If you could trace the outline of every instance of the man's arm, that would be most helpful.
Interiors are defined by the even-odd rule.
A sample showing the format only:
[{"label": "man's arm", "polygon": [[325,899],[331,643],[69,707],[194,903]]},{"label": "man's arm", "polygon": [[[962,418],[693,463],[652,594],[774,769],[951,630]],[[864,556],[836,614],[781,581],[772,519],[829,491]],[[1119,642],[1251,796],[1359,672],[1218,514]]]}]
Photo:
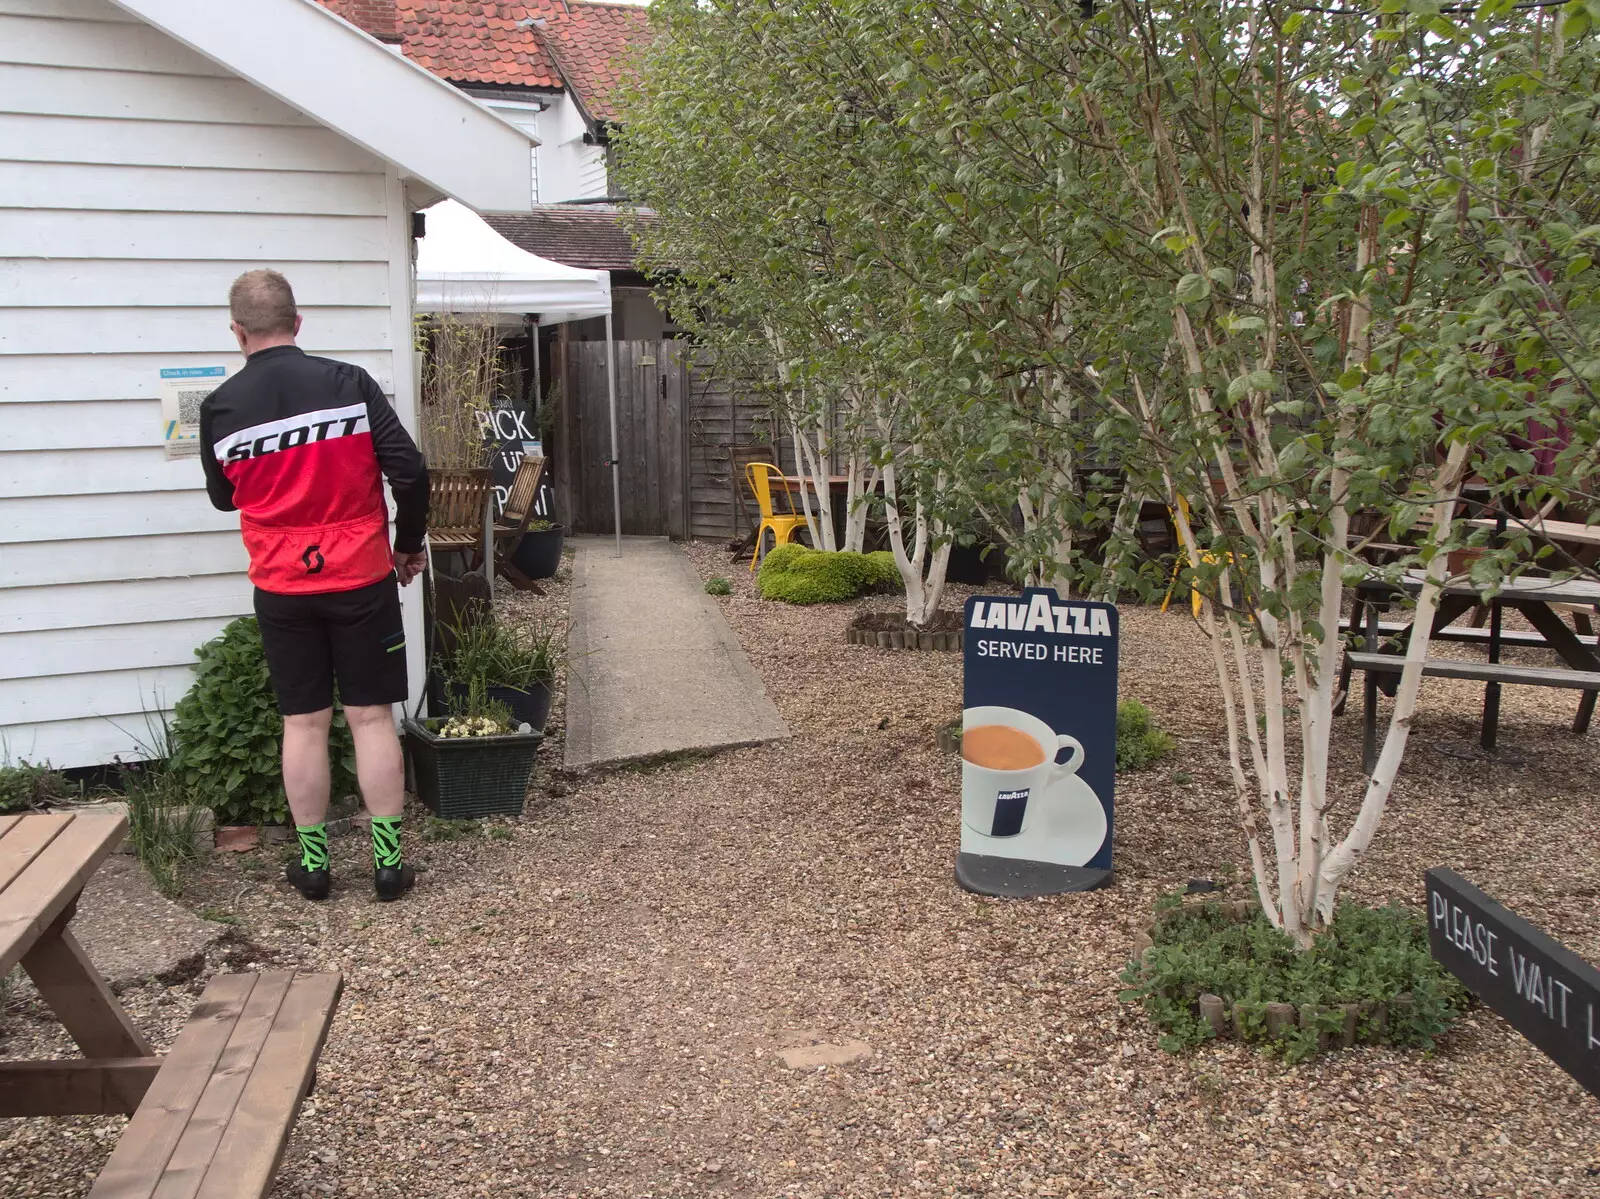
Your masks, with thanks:
[{"label": "man's arm", "polygon": [[361,386],[365,396],[373,444],[382,472],[389,482],[396,506],[394,549],[397,554],[408,555],[421,553],[423,547],[429,503],[429,478],[423,456],[379,386],[366,371],[360,371]]},{"label": "man's arm", "polygon": [[236,511],[234,484],[226,477],[216,458],[212,433],[212,414],[209,396],[201,403],[200,418],[200,454],[209,498],[215,508],[221,511]]}]

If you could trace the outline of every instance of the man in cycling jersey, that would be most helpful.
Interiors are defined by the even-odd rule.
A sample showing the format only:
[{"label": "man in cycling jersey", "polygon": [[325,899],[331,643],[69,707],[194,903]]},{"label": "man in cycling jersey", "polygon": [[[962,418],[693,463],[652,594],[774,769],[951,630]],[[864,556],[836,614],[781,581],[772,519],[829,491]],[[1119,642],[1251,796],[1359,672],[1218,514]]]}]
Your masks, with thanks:
[{"label": "man in cycling jersey", "polygon": [[[283,777],[301,851],[288,867],[288,878],[307,899],[324,900],[332,887],[325,820],[330,788],[329,737],[336,688],[353,735],[360,788],[370,814],[377,899],[398,899],[415,881],[400,847],[404,763],[391,708],[409,696],[399,591],[422,570],[429,490],[426,463],[376,381],[360,367],[306,354],[294,344],[302,323],[289,282],[275,270],[254,270],[238,277],[229,291],[231,326],[247,363],[204,401],[201,412],[202,459],[211,501],[221,511],[238,510],[267,662],[283,720]],[[382,484],[387,477],[396,507],[392,547]]]}]

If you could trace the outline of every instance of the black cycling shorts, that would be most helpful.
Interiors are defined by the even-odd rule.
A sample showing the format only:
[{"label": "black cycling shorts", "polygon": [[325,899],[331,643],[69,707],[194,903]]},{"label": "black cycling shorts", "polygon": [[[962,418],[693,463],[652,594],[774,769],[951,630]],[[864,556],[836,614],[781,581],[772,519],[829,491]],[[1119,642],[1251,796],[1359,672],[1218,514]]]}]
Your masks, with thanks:
[{"label": "black cycling shorts", "polygon": [[405,640],[397,582],[394,576],[355,590],[313,594],[284,595],[256,589],[254,604],[272,682],[282,715],[308,714],[332,707],[336,680],[340,702],[347,706],[403,704],[408,698]]}]

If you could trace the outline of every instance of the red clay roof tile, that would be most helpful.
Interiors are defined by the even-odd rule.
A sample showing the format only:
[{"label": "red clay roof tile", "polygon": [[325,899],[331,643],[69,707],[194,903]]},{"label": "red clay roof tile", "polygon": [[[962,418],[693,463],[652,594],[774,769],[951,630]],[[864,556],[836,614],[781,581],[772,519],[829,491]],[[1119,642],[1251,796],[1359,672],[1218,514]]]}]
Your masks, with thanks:
[{"label": "red clay roof tile", "polygon": [[[501,3],[488,0],[394,0],[396,34],[407,57],[452,83],[541,88],[568,86],[596,122],[616,119],[614,100],[618,85],[633,72],[633,60],[649,40],[648,9],[640,5],[576,0],[531,0],[525,3]],[[374,0],[320,0],[326,6],[367,29],[373,26],[370,13],[386,6]]]},{"label": "red clay roof tile", "polygon": [[635,73],[637,59],[650,40],[648,9],[639,5],[572,0],[571,4],[556,2],[539,30],[540,39],[583,108],[596,122],[616,120],[615,98],[620,84]]},{"label": "red clay roof tile", "polygon": [[[562,7],[561,0],[534,0],[530,3],[497,3],[484,0],[396,0],[397,30],[405,56],[452,83],[557,89],[563,83],[551,59],[540,43],[531,20],[550,17]],[[326,6],[351,20],[351,0],[321,0]]]}]

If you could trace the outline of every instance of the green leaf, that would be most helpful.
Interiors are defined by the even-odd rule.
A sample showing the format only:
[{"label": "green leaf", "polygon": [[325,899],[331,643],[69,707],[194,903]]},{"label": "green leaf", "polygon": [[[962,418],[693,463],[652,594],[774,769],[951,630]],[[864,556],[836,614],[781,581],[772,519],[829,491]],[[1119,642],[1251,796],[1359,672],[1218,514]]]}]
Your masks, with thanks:
[{"label": "green leaf", "polygon": [[1203,300],[1209,296],[1211,289],[1210,281],[1203,275],[1192,273],[1184,276],[1180,279],[1175,290],[1175,298],[1181,303],[1191,303]]}]

